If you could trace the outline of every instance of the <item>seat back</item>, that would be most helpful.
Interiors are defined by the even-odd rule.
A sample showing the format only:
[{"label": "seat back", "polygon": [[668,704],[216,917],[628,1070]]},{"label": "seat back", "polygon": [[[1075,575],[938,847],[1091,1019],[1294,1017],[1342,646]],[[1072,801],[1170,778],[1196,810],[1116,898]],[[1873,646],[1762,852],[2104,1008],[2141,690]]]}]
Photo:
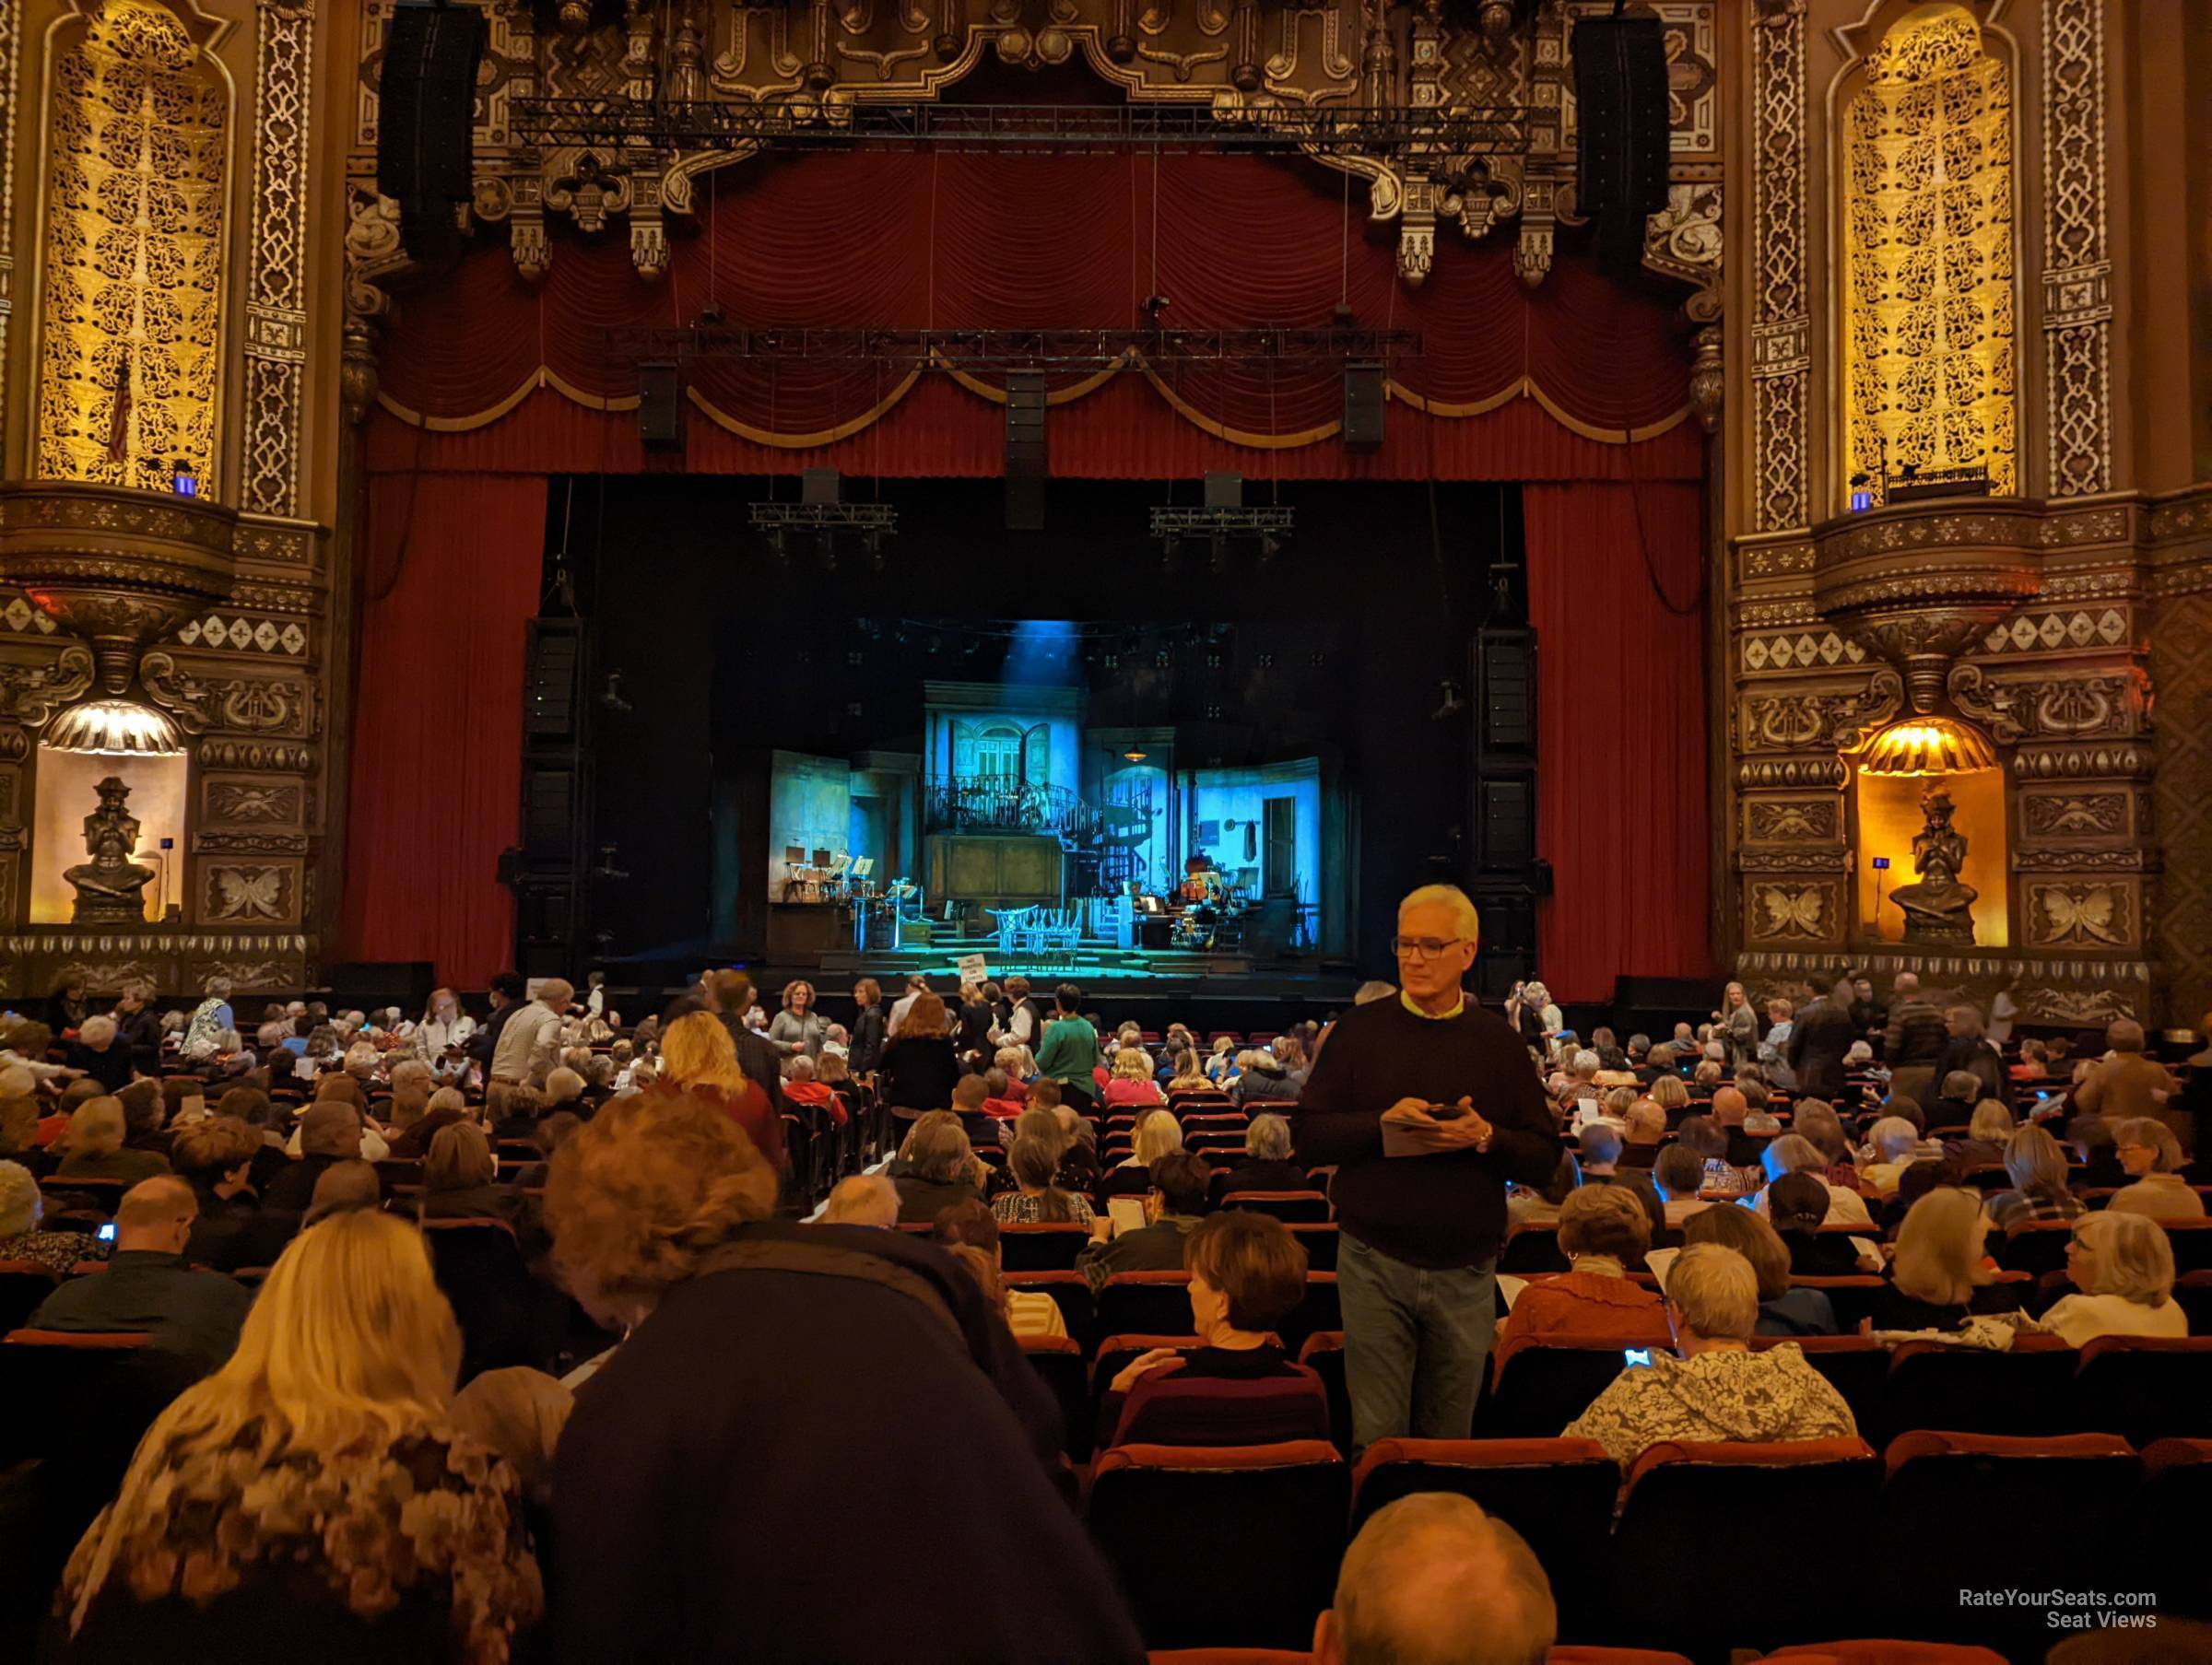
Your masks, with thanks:
[{"label": "seat back", "polygon": [[1065,1336],[1042,1337],[1019,1337],[1020,1351],[1059,1405],[1065,1430],[1065,1448],[1077,1462],[1088,1459],[1093,1444],[1093,1418],[1086,1368],[1080,1347],[1073,1339]]},{"label": "seat back", "polygon": [[1840,1331],[1855,1331],[1862,1319],[1873,1317],[1875,1303],[1886,1280],[1869,1275],[1850,1274],[1828,1277],[1791,1275],[1790,1286],[1818,1289],[1828,1295]]},{"label": "seat back", "polygon": [[0,1338],[0,1397],[29,1413],[7,1418],[0,1431],[0,1461],[39,1460],[48,1493],[69,1508],[68,1519],[45,1521],[46,1529],[72,1542],[117,1490],[137,1444],[156,1416],[197,1377],[196,1368],[181,1354],[155,1347],[146,1332],[72,1332],[19,1328]]},{"label": "seat back", "polygon": [[1618,1338],[1604,1341],[1574,1342],[1559,1340],[1521,1348],[1497,1374],[1490,1393],[1476,1420],[1483,1437],[1524,1439],[1553,1436],[1575,1419],[1618,1378],[1624,1366],[1624,1343]]},{"label": "seat back", "polygon": [[1517,1274],[1570,1271],[1569,1262],[1558,1245],[1556,1225],[1548,1223],[1526,1223],[1511,1226],[1497,1264],[1497,1271]]},{"label": "seat back", "polygon": [[2164,1438],[2212,1438],[2212,1337],[2193,1336],[2173,1338],[2109,1336],[2094,1339],[2081,1349],[2072,1385],[2072,1414],[2076,1427],[2116,1434],[2140,1448]]},{"label": "seat back", "polygon": [[1332,1440],[1347,1457],[1353,1450],[1352,1423],[1349,1403],[1344,1334],[1340,1331],[1317,1331],[1309,1335],[1302,1343],[1298,1361],[1320,1377],[1328,1404]]},{"label": "seat back", "polygon": [[2212,1272],[2194,1272],[2178,1274],[2171,1296],[2182,1307],[2187,1320],[2187,1331],[2192,1335],[2212,1334]]},{"label": "seat back", "polygon": [[2034,1220],[2022,1222],[2009,1228],[2001,1239],[1993,1240],[1992,1248],[1998,1265],[2005,1270],[2025,1272],[2034,1277],[2064,1268],[2066,1246],[2072,1236],[2072,1221]]},{"label": "seat back", "polygon": [[[1048,1294],[1060,1308],[1066,1332],[1081,1345],[1087,1346],[1096,1333],[1092,1296],[1088,1283],[1078,1271],[1067,1271],[1006,1272],[1002,1281],[1009,1291],[1023,1290]],[[1180,1329],[1188,1329],[1187,1300],[1186,1312]]]},{"label": "seat back", "polygon": [[1329,1439],[1330,1429],[1326,1397],[1318,1375],[1301,1369],[1296,1376],[1244,1381],[1183,1379],[1177,1374],[1147,1374],[1128,1393],[1112,1442],[1172,1446],[1221,1447]]},{"label": "seat back", "polygon": [[1269,1214],[1287,1224],[1323,1224],[1330,1219],[1329,1202],[1325,1195],[1318,1190],[1294,1190],[1290,1191],[1236,1191],[1226,1193],[1221,1200],[1222,1208],[1241,1208]]},{"label": "seat back", "polygon": [[2129,1516],[2119,1549],[2124,1564],[2136,1569],[2144,1588],[2159,1591],[2161,1611],[2201,1621],[2212,1619],[2212,1581],[2204,1577],[2201,1541],[2193,1533],[2173,1530],[2174,1522],[2200,1521],[2212,1517],[2212,1439],[2162,1438],[2142,1448],[2145,1481]]},{"label": "seat back", "polygon": [[1891,1364],[1889,1349],[1870,1336],[1850,1335],[1795,1337],[1754,1337],[1750,1345],[1756,1352],[1789,1342],[1798,1346],[1808,1365],[1824,1377],[1847,1402],[1863,1435],[1879,1425],[1888,1374]]},{"label": "seat back", "polygon": [[1140,1272],[1111,1274],[1097,1295],[1098,1333],[1104,1335],[1125,1333],[1178,1334],[1189,1331],[1193,1323],[1188,1294],[1189,1273],[1179,1272]]},{"label": "seat back", "polygon": [[[1313,1440],[1223,1448],[1120,1445],[1099,1454],[1088,1486],[1088,1517],[1093,1537],[1114,1565],[1147,1647],[1225,1646],[1299,1647],[1310,1641],[1316,1607],[1333,1586],[1346,1540],[1350,1473],[1333,1446]],[[1235,1552],[1234,1577],[1194,1576]]]},{"label": "seat back", "polygon": [[485,1370],[535,1363],[531,1354],[532,1319],[536,1309],[536,1291],[512,1226],[497,1218],[429,1219],[419,1222],[430,1252],[436,1281],[452,1305],[463,1333],[462,1384]]},{"label": "seat back", "polygon": [[2212,1218],[2162,1221],[2172,1252],[2178,1274],[2212,1271]]},{"label": "seat back", "polygon": [[1663,1442],[1644,1450],[1631,1466],[1614,1542],[1614,1607],[1609,1632],[1702,1656],[1713,1647],[1715,1615],[1726,1613],[1725,1640],[1732,1646],[1769,1647],[1799,1632],[1804,1623],[1804,1592],[1785,1577],[1745,1578],[1742,1566],[1711,1552],[1735,1521],[1789,1519],[1793,1556],[1806,1555],[1805,1565],[1845,1565],[1861,1552],[1865,1526],[1882,1478],[1881,1461],[1865,1440],[1846,1437],[1802,1441],[1727,1443]]},{"label": "seat back", "polygon": [[1338,1266],[1339,1229],[1334,1223],[1291,1224],[1288,1228],[1293,1237],[1307,1252],[1308,1272],[1335,1272]]},{"label": "seat back", "polygon": [[41,1262],[26,1260],[0,1260],[0,1333],[20,1327],[59,1284],[58,1276]]},{"label": "seat back", "polygon": [[1007,1271],[1073,1270],[1081,1249],[1091,1237],[1088,1227],[1075,1223],[1043,1223],[1031,1225],[1005,1225],[1000,1227],[999,1241],[1003,1267]]},{"label": "seat back", "polygon": [[[1596,1441],[1579,1438],[1421,1440],[1387,1437],[1367,1448],[1353,1474],[1352,1531],[1355,1535],[1375,1511],[1415,1493],[1445,1492],[1465,1495],[1519,1532],[1547,1569],[1593,1565],[1606,1542],[1621,1475],[1615,1462]],[[1596,1616],[1573,1605],[1591,1580],[1554,1577],[1553,1590],[1561,1606],[1561,1633],[1587,1636]]]},{"label": "seat back", "polygon": [[[1888,1634],[1987,1645],[2014,1659],[2039,1659],[2050,1645],[2051,1632],[2042,1609],[1962,1605],[1959,1590],[2143,1589],[2105,1559],[2140,1480],[2141,1461],[2125,1441],[2105,1433],[2036,1438],[1915,1430],[1890,1441],[1876,1526],[1873,1558],[1861,1588],[1876,1597],[1866,1627]],[[2051,1523],[2054,1530],[2001,1530],[2006,1523]],[[1982,1530],[1954,1530],[1959,1523],[1979,1523]]]},{"label": "seat back", "polygon": [[2049,1436],[2077,1431],[2069,1399],[2077,1355],[2061,1339],[2052,1336],[2022,1335],[2004,1353],[1930,1342],[1904,1342],[1895,1348],[1884,1390],[1881,1414],[1873,1436],[1887,1439],[1912,1430],[1935,1429],[2011,1436]]}]

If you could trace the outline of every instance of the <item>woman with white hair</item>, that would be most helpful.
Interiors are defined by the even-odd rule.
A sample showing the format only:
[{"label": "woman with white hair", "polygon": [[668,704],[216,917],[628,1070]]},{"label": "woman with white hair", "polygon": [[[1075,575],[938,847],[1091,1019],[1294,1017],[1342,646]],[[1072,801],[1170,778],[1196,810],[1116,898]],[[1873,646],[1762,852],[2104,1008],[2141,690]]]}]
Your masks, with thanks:
[{"label": "woman with white hair", "polygon": [[1289,1123],[1282,1116],[1265,1111],[1252,1119],[1247,1128],[1245,1157],[1217,1180],[1217,1196],[1243,1191],[1306,1190],[1313,1188],[1306,1171],[1291,1160],[1292,1142]]},{"label": "woman with white hair", "polygon": [[1902,1174],[1914,1159],[1914,1152],[1920,1142],[1920,1132],[1912,1121],[1902,1117],[1890,1116],[1878,1119],[1868,1130],[1866,1155],[1859,1170],[1864,1189],[1876,1196],[1888,1197],[1896,1191]]},{"label": "woman with white hair", "polygon": [[2187,1334],[2186,1316],[2171,1296],[2176,1272],[2169,1237],[2156,1219],[2140,1214],[2108,1210],[2085,1215],[2075,1223],[2066,1253],[2066,1273],[2078,1293],[2062,1297],[2042,1315],[2041,1323],[2077,1348],[2104,1334],[2180,1338]]},{"label": "woman with white hair", "polygon": [[0,1260],[34,1262],[59,1277],[67,1276],[76,1264],[98,1254],[97,1241],[88,1234],[40,1230],[44,1203],[37,1181],[27,1167],[14,1161],[0,1161]]},{"label": "woman with white hair", "polygon": [[1715,1014],[1716,1036],[1725,1046],[1728,1060],[1737,1071],[1756,1062],[1759,1055],[1759,1020],[1758,1010],[1752,1005],[1742,982],[1732,981],[1725,986],[1722,1009]]},{"label": "woman with white hair", "polygon": [[2183,1171],[2186,1159],[2171,1129],[2154,1118],[2132,1118],[2120,1121],[2113,1131],[2114,1152],[2132,1182],[2114,1193],[2106,1208],[2160,1220],[2200,1219],[2206,1214],[2202,1196],[2189,1185]]},{"label": "woman with white hair", "polygon": [[229,1003],[233,986],[228,978],[212,977],[204,985],[206,998],[192,1013],[186,1026],[181,1050],[186,1059],[203,1059],[213,1056],[218,1049],[219,1036],[237,1027]]},{"label": "woman with white hair", "polygon": [[1565,1028],[1563,1014],[1542,982],[1532,980],[1516,986],[1507,1003],[1505,1014],[1508,1023],[1526,1040],[1540,1042]]},{"label": "woman with white hair", "polygon": [[1596,1438],[1625,1472],[1645,1449],[1663,1441],[1768,1442],[1856,1436],[1857,1429],[1849,1404],[1791,1342],[1755,1352],[1748,1347],[1759,1319],[1759,1281],[1754,1268],[1741,1253],[1714,1243],[1697,1243],[1684,1249],[1668,1269],[1665,1310],[1678,1356],[1653,1351],[1650,1367],[1629,1367],[1563,1432],[1565,1436]]},{"label": "woman with white hair", "polygon": [[73,1111],[62,1143],[67,1152],[53,1176],[57,1184],[75,1178],[118,1180],[128,1186],[171,1170],[168,1159],[158,1152],[124,1147],[129,1127],[121,1100],[106,1096],[87,1099]]},{"label": "woman with white hair", "polygon": [[[1769,1183],[1790,1174],[1806,1174],[1820,1181],[1829,1194],[1829,1208],[1823,1224],[1864,1225],[1871,1232],[1875,1225],[1864,1201],[1857,1192],[1826,1181],[1827,1157],[1818,1145],[1802,1134],[1789,1133],[1771,1140],[1760,1158]],[[1763,1218],[1769,1217],[1768,1196],[1763,1188],[1752,1204],[1752,1211]]]}]

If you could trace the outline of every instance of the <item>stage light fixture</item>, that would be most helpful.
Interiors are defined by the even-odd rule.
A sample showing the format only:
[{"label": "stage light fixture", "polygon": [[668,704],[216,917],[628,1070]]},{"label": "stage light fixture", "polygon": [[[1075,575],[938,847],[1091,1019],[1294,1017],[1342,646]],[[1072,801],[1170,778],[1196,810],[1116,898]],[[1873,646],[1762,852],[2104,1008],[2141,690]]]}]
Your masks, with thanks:
[{"label": "stage light fixture", "polygon": [[1133,747],[1124,752],[1123,756],[1125,760],[1133,764],[1139,764],[1144,762],[1147,759],[1148,754],[1140,748]]}]

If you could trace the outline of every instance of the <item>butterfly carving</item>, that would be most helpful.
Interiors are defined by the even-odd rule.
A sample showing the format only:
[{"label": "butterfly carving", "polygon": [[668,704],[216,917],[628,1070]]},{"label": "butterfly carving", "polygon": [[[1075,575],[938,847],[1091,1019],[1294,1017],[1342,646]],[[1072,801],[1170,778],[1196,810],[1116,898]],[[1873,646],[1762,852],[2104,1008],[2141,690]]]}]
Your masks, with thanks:
[{"label": "butterfly carving", "polygon": [[217,869],[212,877],[218,895],[217,918],[283,920],[286,912],[282,893],[288,872],[281,867],[258,870],[229,868]]},{"label": "butterfly carving", "polygon": [[2112,891],[2100,886],[2078,893],[2057,889],[2044,890],[2040,897],[2046,922],[2045,942],[2061,942],[2075,936],[2115,945],[2122,941],[2114,924],[2117,909]]},{"label": "butterfly carving", "polygon": [[1823,892],[1816,886],[1794,890],[1771,886],[1759,893],[1768,919],[1760,934],[1769,937],[1797,935],[1818,936],[1821,932],[1825,901]]}]

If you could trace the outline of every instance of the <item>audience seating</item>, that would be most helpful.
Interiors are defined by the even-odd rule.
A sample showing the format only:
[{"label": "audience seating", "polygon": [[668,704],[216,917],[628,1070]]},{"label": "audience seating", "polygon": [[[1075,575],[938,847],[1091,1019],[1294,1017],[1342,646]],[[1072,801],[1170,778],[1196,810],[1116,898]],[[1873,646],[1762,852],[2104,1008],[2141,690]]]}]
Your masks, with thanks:
[{"label": "audience seating", "polygon": [[2179,1522],[2196,1527],[2212,1516],[2212,1438],[2162,1438],[2140,1448],[2145,1478],[2119,1544],[2123,1562],[2141,1588],[2157,1592],[2162,1612],[2201,1621],[2212,1620],[2212,1580],[2206,1577],[2202,1540],[2196,1530],[2176,1530]]},{"label": "audience seating", "polygon": [[1147,1645],[1163,1647],[1221,1645],[1299,1647],[1310,1642],[1314,1615],[1332,1589],[1346,1542],[1350,1472],[1335,1448],[1323,1440],[1223,1448],[1138,1445],[1118,1446],[1100,1453],[1092,1470],[1086,1507],[1092,1533],[1114,1565]]},{"label": "audience seating", "polygon": [[[1082,1272],[1071,1271],[1006,1272],[1003,1282],[1006,1289],[1039,1291],[1050,1295],[1060,1307],[1065,1330],[1082,1345],[1097,1333],[1093,1321],[1091,1294]],[[1178,1328],[1187,1328],[1187,1309],[1183,1323]]]},{"label": "audience seating", "polygon": [[1328,1199],[1321,1191],[1237,1191],[1225,1194],[1220,1201],[1223,1208],[1241,1208],[1269,1214],[1287,1224],[1325,1224],[1331,1218]]},{"label": "audience seating", "polygon": [[1771,1646],[1803,1629],[1806,1587],[1780,1566],[1749,1577],[1741,1558],[1719,1552],[1719,1546],[1740,1539],[1747,1522],[1785,1523],[1790,1565],[1803,1568],[1851,1566],[1862,1552],[1868,1518],[1881,1483],[1882,1466],[1873,1448],[1858,1437],[1770,1443],[1665,1442],[1648,1448],[1631,1466],[1612,1547],[1610,1611],[1604,1621],[1606,1639],[1672,1646],[1700,1656],[1713,1650],[1716,1615],[1726,1615],[1725,1639],[1730,1646]]},{"label": "audience seating", "polygon": [[1022,1337],[1019,1343],[1023,1354],[1060,1406],[1069,1456],[1078,1461],[1087,1459],[1091,1449],[1094,1421],[1086,1369],[1080,1346],[1070,1337]]},{"label": "audience seating", "polygon": [[1549,1223],[1524,1223],[1510,1227],[1497,1264],[1497,1271],[1518,1274],[1570,1271],[1569,1262],[1558,1245],[1556,1225]]},{"label": "audience seating", "polygon": [[1892,1363],[1889,1349],[1868,1335],[1842,1334],[1829,1336],[1784,1337],[1754,1337],[1750,1345],[1757,1351],[1791,1342],[1799,1347],[1808,1364],[1828,1380],[1847,1402],[1863,1435],[1878,1426],[1883,1415],[1887,1378]]},{"label": "audience seating", "polygon": [[1114,1333],[1101,1336],[1091,1354],[1088,1373],[1090,1397],[1094,1404],[1102,1401],[1115,1375],[1145,1353],[1161,1348],[1186,1351],[1203,1346],[1203,1339],[1188,1331],[1187,1323],[1182,1333]]},{"label": "audience seating", "polygon": [[1789,1659],[1798,1665],[2005,1665],[2005,1656],[1979,1646],[1889,1639],[1868,1639],[1803,1645],[1779,1648],[1760,1656],[1766,1660]]},{"label": "audience seating", "polygon": [[1332,1222],[1291,1224],[1288,1228],[1295,1238],[1307,1252],[1309,1272],[1335,1272],[1337,1269],[1340,1229]]},{"label": "audience seating", "polygon": [[28,1260],[0,1260],[0,1331],[11,1331],[21,1325],[56,1286],[59,1279],[42,1264]]},{"label": "audience seating", "polygon": [[1913,1429],[1941,1429],[1980,1434],[2025,1436],[2073,1432],[2068,1407],[2077,1354],[2056,1336],[2019,1335],[2006,1353],[1928,1342],[1906,1342],[1895,1347],[1885,1386],[1881,1415],[1870,1437],[1885,1438]]},{"label": "audience seating", "polygon": [[[1351,1530],[1355,1535],[1373,1512],[1403,1497],[1423,1492],[1450,1492],[1467,1496],[1520,1532],[1547,1569],[1593,1568],[1604,1554],[1621,1477],[1615,1462],[1594,1440],[1553,1437],[1530,1439],[1458,1440],[1381,1439],[1366,1449],[1354,1472]],[[1569,1621],[1568,1604],[1589,1582],[1553,1571],[1554,1591],[1562,1607],[1561,1635],[1591,1635],[1588,1624]]]},{"label": "audience seating", "polygon": [[447,1295],[462,1331],[464,1346],[460,1382],[464,1385],[480,1371],[535,1363],[532,1345],[533,1319],[539,1308],[539,1289],[522,1256],[514,1231],[507,1222],[493,1217],[421,1220],[439,1287]]},{"label": "audience seating", "polygon": [[1340,1331],[1344,1329],[1336,1273],[1309,1268],[1304,1300],[1280,1326],[1286,1345],[1294,1352],[1302,1347],[1306,1337],[1318,1331]]},{"label": "audience seating", "polygon": [[1299,1353],[1299,1363],[1314,1371],[1323,1383],[1329,1409],[1332,1442],[1348,1457],[1353,1448],[1353,1428],[1346,1374],[1345,1337],[1340,1331],[1316,1331],[1306,1338]]},{"label": "audience seating", "polygon": [[2212,1218],[2161,1221],[2167,1232],[2179,1274],[2212,1271]]},{"label": "audience seating", "polygon": [[1828,1296],[1841,1331],[1855,1331],[1861,1320],[1873,1317],[1875,1303],[1887,1280],[1875,1275],[1849,1274],[1837,1276],[1790,1276],[1790,1286],[1820,1290]]},{"label": "audience seating", "polygon": [[1988,1645],[2014,1659],[2040,1659],[2053,1640],[2042,1610],[1961,1605],[1959,1590],[2073,1590],[2137,1587],[2133,1579],[2113,1585],[2105,1552],[2138,1487],[2143,1464],[2134,1449],[2116,1436],[2100,1434],[2030,1438],[1922,1430],[1902,1434],[1889,1443],[1875,1533],[1859,1541],[1878,1544],[1879,1566],[1866,1587],[1885,1601],[1883,1625],[1890,1634]]},{"label": "audience seating", "polygon": [[1002,1264],[1006,1272],[1073,1270],[1081,1249],[1091,1239],[1088,1228],[1077,1223],[1046,1223],[1030,1225],[1002,1225],[998,1235]]},{"label": "audience seating", "polygon": [[1998,1265],[2005,1270],[2024,1272],[2036,1278],[2048,1272],[2064,1270],[2066,1246],[2072,1236],[2071,1221],[2027,1221],[2016,1225],[1998,1239],[1993,1232],[1991,1248]]},{"label": "audience seating", "polygon": [[1493,1354],[1493,1376],[1488,1394],[1476,1413],[1476,1429],[1483,1437],[1518,1439],[1553,1436],[1581,1414],[1618,1377],[1624,1366],[1624,1346],[1618,1337],[1601,1341],[1558,1340],[1518,1349],[1503,1368],[1497,1367]]},{"label": "audience seating", "polygon": [[2172,1296],[2181,1306],[2187,1319],[2189,1333],[2194,1336],[2212,1334],[2212,1271],[2180,1273],[2177,1277]]},{"label": "audience seating", "polygon": [[1098,1292],[1096,1306],[1097,1332],[1102,1335],[1126,1333],[1175,1334],[1188,1331],[1191,1322],[1187,1272],[1135,1272],[1111,1274]]},{"label": "audience seating", "polygon": [[2080,1350],[2070,1386],[2069,1418],[2074,1428],[2115,1433],[2139,1448],[2165,1438],[2212,1439],[2212,1337],[2158,1338],[2110,1336],[2094,1339]]}]

